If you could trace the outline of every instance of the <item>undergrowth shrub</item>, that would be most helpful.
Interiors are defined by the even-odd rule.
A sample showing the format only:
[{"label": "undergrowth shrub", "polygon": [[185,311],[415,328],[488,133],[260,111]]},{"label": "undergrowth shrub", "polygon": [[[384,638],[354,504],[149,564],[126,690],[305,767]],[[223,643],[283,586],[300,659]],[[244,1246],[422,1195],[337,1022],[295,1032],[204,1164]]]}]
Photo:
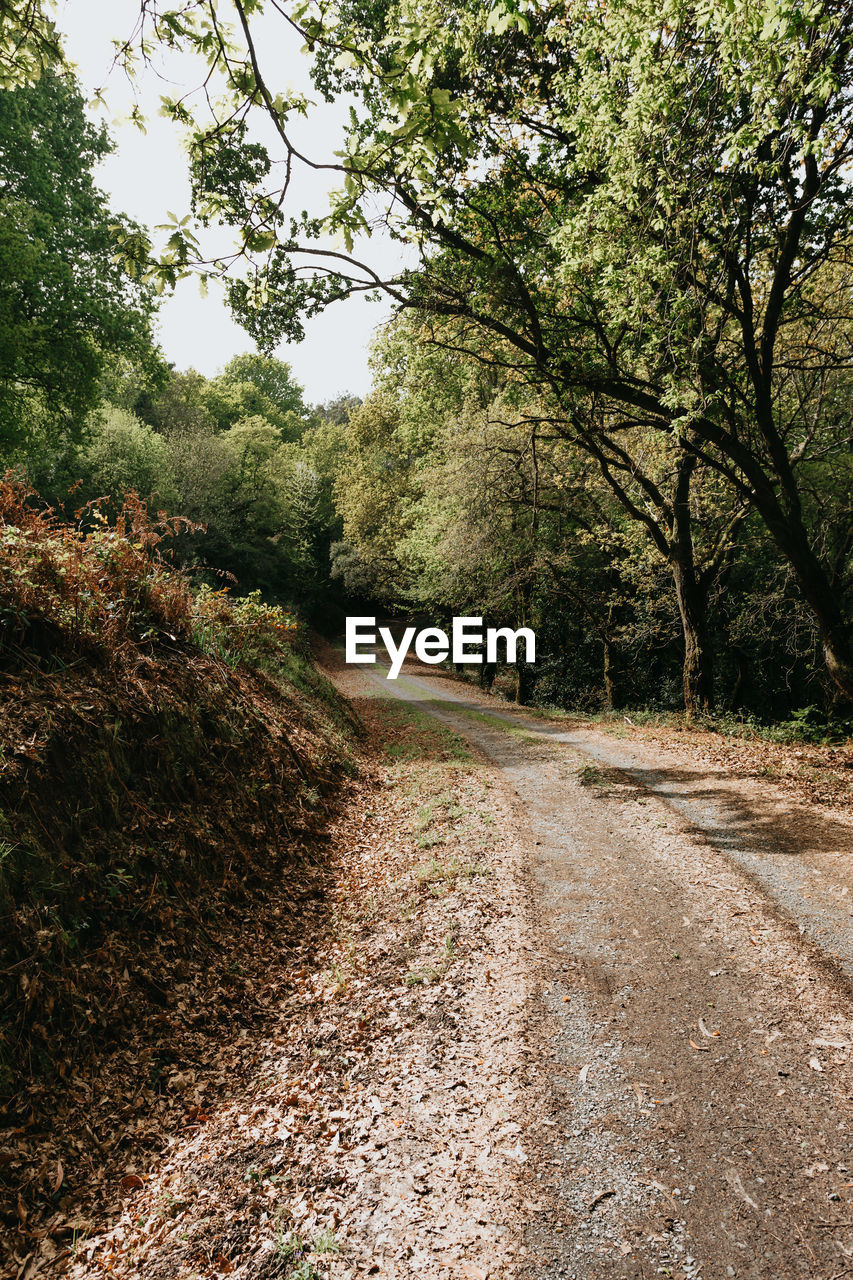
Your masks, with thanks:
[{"label": "undergrowth shrub", "polygon": [[162,511],[153,516],[135,491],[126,492],[115,522],[109,523],[98,502],[85,504],[71,521],[40,505],[35,492],[20,473],[7,472],[0,482],[0,658],[14,656],[26,661],[50,655],[61,661],[63,652],[98,652],[115,663],[154,643],[186,641],[233,666],[266,664],[297,638],[297,620],[282,608],[262,602],[259,590],[241,598],[232,598],[227,587],[216,591],[205,585],[194,592],[189,574],[168,561],[168,542],[185,532],[198,532],[201,527],[181,517],[169,517]]},{"label": "undergrowth shrub", "polygon": [[8,471],[0,481],[0,654],[31,658],[34,653],[44,655],[47,648],[96,651],[115,660],[151,640],[191,638],[193,619],[193,597],[188,577],[168,564],[160,547],[191,524],[181,517],[168,517],[162,512],[152,519],[145,504],[134,491],[127,493],[115,522],[111,526],[97,504],[86,504],[71,521],[40,505],[33,489],[21,475]]},{"label": "undergrowth shrub", "polygon": [[255,665],[277,656],[283,645],[295,636],[297,629],[296,619],[279,606],[263,603],[259,589],[237,599],[230,598],[227,587],[215,591],[204,583],[195,596],[193,638],[200,648],[221,658],[233,666],[243,662]]}]

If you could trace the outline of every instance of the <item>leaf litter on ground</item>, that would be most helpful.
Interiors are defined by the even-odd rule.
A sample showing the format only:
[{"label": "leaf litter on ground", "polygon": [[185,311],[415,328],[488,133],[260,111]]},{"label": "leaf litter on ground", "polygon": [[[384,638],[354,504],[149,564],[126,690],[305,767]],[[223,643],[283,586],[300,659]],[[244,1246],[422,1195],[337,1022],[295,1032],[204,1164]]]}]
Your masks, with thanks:
[{"label": "leaf litter on ground", "polygon": [[[192,1276],[353,1277],[408,1260],[414,1275],[439,1278],[450,1272],[512,1275],[522,1258],[519,1171],[526,1158],[516,1135],[525,1086],[520,1050],[530,978],[516,934],[520,915],[514,851],[498,833],[510,826],[487,771],[452,735],[418,713],[383,701],[358,705],[372,741],[357,778],[345,782],[346,801],[321,842],[274,892],[247,903],[211,961],[211,981],[181,974],[179,937],[162,943],[175,951],[174,987],[161,975],[168,999],[133,1045],[67,1081],[67,1105],[49,1139],[14,1137],[8,1176],[42,1179],[31,1220],[19,1220],[10,1277],[24,1266],[27,1276],[186,1278]],[[72,1193],[56,1183],[56,1143],[74,1176]],[[425,830],[442,839],[426,851],[418,840]]]}]

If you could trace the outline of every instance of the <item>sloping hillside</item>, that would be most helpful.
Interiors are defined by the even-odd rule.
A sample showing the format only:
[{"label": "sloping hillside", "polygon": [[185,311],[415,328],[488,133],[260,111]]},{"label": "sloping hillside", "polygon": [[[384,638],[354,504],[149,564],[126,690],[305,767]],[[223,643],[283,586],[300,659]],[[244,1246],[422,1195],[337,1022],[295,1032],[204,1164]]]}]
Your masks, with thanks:
[{"label": "sloping hillside", "polygon": [[[195,1026],[231,1018],[240,1002],[240,973],[227,973],[230,938],[255,938],[258,948],[285,923],[263,913],[264,898],[317,852],[341,771],[350,769],[348,746],[355,725],[351,713],[307,658],[292,619],[254,598],[233,604],[224,592],[194,595],[188,577],[170,567],[164,549],[181,532],[177,522],[153,521],[132,494],[112,528],[94,509],[67,521],[45,512],[23,482],[10,474],[0,484],[0,1095],[0,1126],[38,1127],[79,1067],[144,1045],[148,1064],[167,1061],[172,1013],[179,1008]],[[293,911],[298,918],[300,890],[294,888]]]}]

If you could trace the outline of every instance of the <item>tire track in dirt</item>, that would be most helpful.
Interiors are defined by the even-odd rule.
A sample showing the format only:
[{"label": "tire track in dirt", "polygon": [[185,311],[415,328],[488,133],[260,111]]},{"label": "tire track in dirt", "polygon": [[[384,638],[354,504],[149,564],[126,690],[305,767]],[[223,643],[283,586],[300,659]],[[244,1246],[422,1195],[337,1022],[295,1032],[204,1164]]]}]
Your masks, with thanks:
[{"label": "tire track in dirt", "polygon": [[584,727],[566,731],[560,724],[495,707],[493,700],[479,700],[474,690],[445,679],[426,679],[406,671],[397,693],[433,704],[425,708],[440,716],[441,705],[451,704],[471,715],[487,718],[578,750],[597,763],[617,770],[657,796],[691,823],[712,847],[729,859],[769,896],[782,916],[818,948],[814,953],[853,988],[853,826],[824,815],[808,817],[773,787],[751,785],[701,763],[667,760],[641,742],[622,742]]},{"label": "tire track in dirt", "polygon": [[[516,812],[531,851],[530,945],[540,956],[540,991],[528,1013],[539,1047],[540,1109],[531,1115],[527,1136],[538,1146],[531,1176],[543,1198],[526,1231],[540,1277],[644,1277],[662,1274],[692,1280],[737,1277],[833,1280],[853,1273],[853,1227],[850,1050],[853,1039],[853,1009],[845,983],[837,983],[822,961],[821,942],[845,965],[852,942],[843,909],[823,915],[823,891],[806,894],[793,883],[802,867],[779,873],[742,827],[733,833],[718,796],[689,797],[667,783],[666,770],[588,731],[566,733],[535,719],[496,711],[449,680],[408,671],[395,683],[370,670],[385,694],[413,701],[464,735],[489,757],[515,796]],[[697,804],[704,804],[714,819],[697,825]]]}]

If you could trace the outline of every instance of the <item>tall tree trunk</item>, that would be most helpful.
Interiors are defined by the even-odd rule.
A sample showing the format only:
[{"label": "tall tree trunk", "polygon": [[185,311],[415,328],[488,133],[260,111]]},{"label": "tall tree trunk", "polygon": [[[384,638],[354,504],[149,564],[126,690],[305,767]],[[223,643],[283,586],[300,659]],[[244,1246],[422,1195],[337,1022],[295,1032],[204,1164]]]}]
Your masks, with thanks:
[{"label": "tall tree trunk", "polygon": [[710,709],[713,704],[713,651],[707,625],[707,588],[699,582],[696,571],[689,505],[690,482],[697,459],[685,452],[679,459],[673,495],[673,516],[670,558],[684,638],[683,683],[684,707],[689,717]]},{"label": "tall tree trunk", "polygon": [[785,518],[778,506],[770,516],[762,512],[778,547],[792,566],[803,596],[813,612],[817,622],[827,673],[846,700],[853,701],[853,643],[850,626],[842,613],[838,597],[831,584],[828,575],[812,549],[804,526],[798,517]]},{"label": "tall tree trunk", "polygon": [[[516,702],[520,705],[529,705],[532,700],[537,674],[534,666],[521,657],[521,646],[519,646],[516,656]],[[533,590],[532,583],[532,566],[529,557],[523,562],[524,575],[518,593],[520,604],[515,622],[516,626],[532,626],[531,615],[531,606]]]},{"label": "tall tree trunk", "polygon": [[518,705],[525,706],[530,704],[535,686],[536,674],[533,666],[519,656],[516,669],[516,701]]},{"label": "tall tree trunk", "polygon": [[691,565],[686,565],[677,560],[673,560],[672,567],[684,637],[683,686],[684,706],[688,716],[694,716],[710,709],[713,705],[713,650],[707,627],[707,596],[697,585]]},{"label": "tall tree trunk", "polygon": [[607,710],[615,710],[617,706],[617,698],[613,678],[613,643],[609,635],[605,634],[603,638],[603,673],[605,700],[605,706]]},{"label": "tall tree trunk", "polygon": [[489,663],[484,661],[480,673],[479,683],[481,688],[491,691],[497,674],[497,663]]},{"label": "tall tree trunk", "polygon": [[813,612],[818,626],[827,673],[845,699],[853,702],[853,640],[850,623],[843,614],[838,594],[826,570],[815,553],[802,514],[802,501],[791,462],[773,421],[771,402],[770,363],[765,361],[762,375],[764,383],[757,398],[758,418],[762,433],[770,446],[774,470],[780,484],[781,498],[772,481],[762,473],[760,465],[753,468],[743,467],[751,486],[750,500],[766,524],[777,546],[792,568],[803,596]]},{"label": "tall tree trunk", "polygon": [[607,618],[602,635],[603,653],[603,675],[605,698],[605,705],[607,710],[616,710],[620,706],[621,696],[616,677],[616,645],[613,635],[615,604],[611,601],[608,610]]}]

